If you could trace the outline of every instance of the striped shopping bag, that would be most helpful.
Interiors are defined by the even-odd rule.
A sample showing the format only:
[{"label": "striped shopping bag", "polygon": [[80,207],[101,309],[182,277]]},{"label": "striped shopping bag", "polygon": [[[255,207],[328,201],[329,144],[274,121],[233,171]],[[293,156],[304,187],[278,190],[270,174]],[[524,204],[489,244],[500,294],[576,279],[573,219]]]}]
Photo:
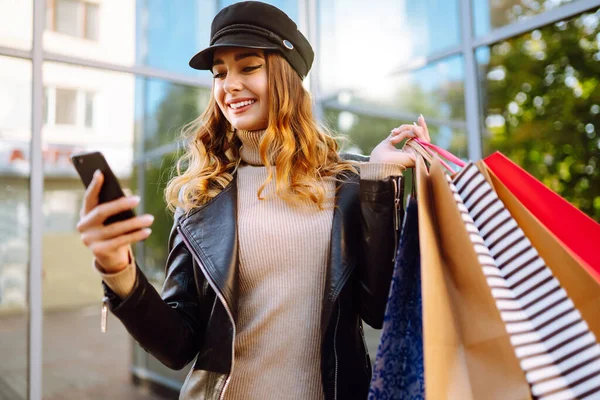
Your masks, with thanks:
[{"label": "striped shopping bag", "polygon": [[533,397],[546,400],[598,398],[600,394],[600,348],[596,338],[565,291],[512,216],[506,209],[493,188],[474,164],[468,163],[449,183],[464,223],[469,233],[491,291],[504,322],[516,355],[530,385]]}]

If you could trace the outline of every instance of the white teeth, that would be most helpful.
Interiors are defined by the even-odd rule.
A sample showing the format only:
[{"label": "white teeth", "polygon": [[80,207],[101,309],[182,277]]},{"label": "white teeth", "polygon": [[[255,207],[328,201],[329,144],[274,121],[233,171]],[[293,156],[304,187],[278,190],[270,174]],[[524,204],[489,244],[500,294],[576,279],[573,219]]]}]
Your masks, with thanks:
[{"label": "white teeth", "polygon": [[235,109],[248,105],[252,104],[256,101],[254,100],[247,100],[249,101],[244,101],[236,103],[231,103],[230,106],[231,108]]}]

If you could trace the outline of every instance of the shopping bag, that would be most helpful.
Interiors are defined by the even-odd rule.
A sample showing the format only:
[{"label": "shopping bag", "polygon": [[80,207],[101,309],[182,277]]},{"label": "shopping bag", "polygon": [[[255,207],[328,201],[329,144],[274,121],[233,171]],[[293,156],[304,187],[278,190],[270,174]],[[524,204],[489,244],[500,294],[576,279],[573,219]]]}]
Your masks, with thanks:
[{"label": "shopping bag", "polygon": [[534,216],[498,178],[489,168],[486,163],[479,161],[477,165],[479,169],[493,186],[500,199],[539,253],[567,293],[596,337],[600,339],[600,283],[593,278],[583,266],[578,258],[562,246],[562,242],[554,235]]},{"label": "shopping bag", "polygon": [[439,159],[433,158],[429,173],[422,157],[417,157],[416,170],[423,305],[424,361],[426,398],[431,400],[442,399],[531,399],[529,386],[516,358],[503,322],[497,309],[471,242],[445,177]]},{"label": "shopping bag", "polygon": [[410,197],[406,211],[399,244],[385,313],[382,333],[373,370],[373,374],[369,391],[369,400],[406,399],[417,400],[424,400],[423,343],[422,320],[422,308],[417,203],[415,199]]},{"label": "shopping bag", "polygon": [[485,243],[476,245],[480,259],[485,256],[485,274],[500,314],[504,321],[516,354],[531,386],[533,395],[538,399],[573,398],[584,398],[600,391],[600,350],[595,337],[567,294],[515,220],[507,210],[495,191],[475,165],[470,163],[454,178],[452,188],[459,196],[457,202],[467,211],[469,222],[474,222],[471,239],[476,232]]},{"label": "shopping bag", "polygon": [[580,259],[585,268],[589,270],[596,280],[600,282],[600,251],[598,251],[598,243],[600,236],[600,225],[543,184],[516,164],[500,153],[495,153],[485,158],[486,165],[516,198],[551,232]]}]

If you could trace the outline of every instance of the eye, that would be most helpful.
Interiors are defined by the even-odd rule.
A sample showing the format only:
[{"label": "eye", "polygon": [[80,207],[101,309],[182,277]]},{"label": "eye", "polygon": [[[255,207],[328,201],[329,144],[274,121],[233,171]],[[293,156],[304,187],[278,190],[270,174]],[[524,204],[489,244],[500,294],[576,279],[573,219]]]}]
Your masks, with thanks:
[{"label": "eye", "polygon": [[223,79],[225,77],[226,73],[224,72],[221,73],[215,72],[213,76],[214,79]]},{"label": "eye", "polygon": [[262,67],[262,65],[258,65],[256,66],[249,66],[244,68],[243,71],[248,73],[258,69],[261,67]]}]

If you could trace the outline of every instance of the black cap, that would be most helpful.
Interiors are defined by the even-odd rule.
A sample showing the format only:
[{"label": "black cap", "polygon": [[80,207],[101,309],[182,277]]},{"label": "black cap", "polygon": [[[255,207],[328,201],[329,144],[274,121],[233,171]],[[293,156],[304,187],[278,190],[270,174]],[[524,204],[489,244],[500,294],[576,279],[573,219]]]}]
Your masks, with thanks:
[{"label": "black cap", "polygon": [[290,64],[302,79],[308,74],[314,59],[314,53],[309,42],[297,28],[296,24],[281,10],[273,6],[257,1],[247,1],[234,4],[223,9],[216,15],[212,22],[210,46],[196,54],[188,63],[192,68],[200,70],[210,70],[213,65],[213,54],[216,49],[222,47],[237,47],[252,48],[278,51]]}]

